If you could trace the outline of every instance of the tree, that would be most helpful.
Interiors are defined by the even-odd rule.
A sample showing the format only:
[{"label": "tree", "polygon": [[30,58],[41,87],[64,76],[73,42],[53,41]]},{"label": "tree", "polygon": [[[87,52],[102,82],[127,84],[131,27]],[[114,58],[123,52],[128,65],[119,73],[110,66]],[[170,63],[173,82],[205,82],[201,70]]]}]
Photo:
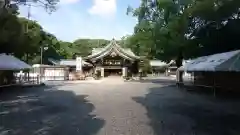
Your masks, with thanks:
[{"label": "tree", "polygon": [[27,20],[29,19],[21,18],[17,17],[18,13],[18,5],[26,5],[41,6],[45,8],[50,11],[53,11],[58,1],[56,0],[47,0],[39,1],[39,0],[28,2],[30,1],[18,0],[2,0],[0,3],[0,37],[1,35],[0,43],[1,49],[0,53],[9,53],[13,54],[18,57],[23,59],[23,60],[27,61],[32,58],[36,57],[37,54],[39,49],[39,42],[44,39],[42,39],[41,35],[41,31],[43,31],[40,25],[33,21]]},{"label": "tree", "polygon": [[20,57],[25,55],[26,54],[27,56],[26,61],[28,61],[27,59],[30,57],[34,57],[40,48],[40,42],[43,40],[41,36],[42,31],[43,31],[41,26],[37,23],[34,21],[29,20],[25,18],[19,18],[20,23],[22,24],[23,32],[23,37],[21,38],[21,42],[19,42],[18,48],[17,46],[18,51],[15,51],[15,55],[18,55]]},{"label": "tree", "polygon": [[[139,41],[145,41],[139,35],[143,37],[148,37],[148,42],[153,42],[150,44],[140,45],[143,46],[148,46],[145,48],[151,48],[150,54],[154,57],[165,61],[169,61],[174,58],[178,67],[182,65],[182,59],[186,59],[204,55],[207,55],[220,52],[233,50],[240,48],[236,41],[240,33],[239,21],[240,13],[239,9],[240,5],[240,0],[156,0],[152,1],[146,0],[141,0],[141,4],[137,9],[128,8],[128,12],[132,13],[133,16],[138,18],[138,23],[135,28],[135,32],[132,36]],[[143,23],[152,28],[147,29],[144,27],[140,27]],[[153,34],[151,36],[148,32]]]},{"label": "tree", "polygon": [[14,53],[12,52],[17,51],[17,47],[14,45],[17,44],[22,40],[20,39],[24,36],[23,31],[22,25],[17,16],[10,13],[5,13],[7,14],[3,14],[0,18],[0,38],[1,36],[0,42],[0,46],[1,48],[0,53]]},{"label": "tree", "polygon": [[38,6],[45,8],[47,12],[48,11],[51,12],[56,10],[56,6],[59,1],[60,0],[36,0],[32,1],[22,0],[1,0],[0,5],[0,14],[5,13],[10,11],[14,11],[14,12],[18,11],[18,5],[28,5],[35,6],[40,7]]},{"label": "tree", "polygon": [[124,42],[123,46],[127,48],[130,48],[136,55],[143,56],[147,56],[145,57],[150,58],[154,57],[149,53],[151,52],[151,48],[147,46],[152,46],[153,42],[150,40],[148,39],[151,38],[151,33],[147,32],[140,32],[142,33],[138,32],[140,33],[136,33],[132,36],[127,37]]},{"label": "tree", "polygon": [[[25,18],[19,18],[16,16],[12,14],[4,14],[7,16],[4,18],[2,17],[3,20],[0,21],[1,25],[0,36],[4,38],[0,38],[1,53],[6,53],[13,54],[17,57],[29,63],[40,63],[41,47],[47,46],[49,49],[46,51],[44,51],[44,58],[50,57],[59,59],[60,57],[59,53],[61,53],[61,48],[60,43],[55,36],[49,33],[45,32],[42,28],[37,22],[29,20]],[[43,61],[45,62],[48,60],[46,59]]]},{"label": "tree", "polygon": [[72,48],[73,44],[69,42],[59,41],[60,47],[58,50],[58,53],[62,56],[67,59],[69,58],[70,59],[73,57],[74,53],[73,46]]},{"label": "tree", "polygon": [[109,42],[108,40],[100,39],[79,39],[75,41],[74,40],[72,47],[73,48],[75,49],[75,52],[73,52],[80,56],[85,56],[90,55],[93,48],[97,48],[101,47],[99,48],[106,46]]},{"label": "tree", "polygon": [[193,6],[189,10],[189,16],[191,16],[192,20],[190,28],[191,39],[189,41],[195,44],[200,46],[198,51],[200,55],[206,55],[228,51],[236,49],[239,49],[238,40],[240,33],[240,26],[239,28],[240,23],[239,19],[240,11],[239,9],[240,5],[240,1],[236,0],[227,1],[225,0],[212,0],[208,1],[204,0],[198,2]]},{"label": "tree", "polygon": [[[175,1],[169,0],[160,0],[154,1],[142,0],[139,8],[130,10],[134,16],[138,17],[138,23],[136,26],[135,34],[134,36],[138,35],[142,35],[144,37],[148,37],[147,39],[150,44],[147,45],[147,48],[150,48],[150,55],[154,58],[159,58],[165,61],[171,61],[169,60],[174,59],[179,63],[181,63],[183,56],[183,46],[185,39],[185,34],[187,23],[186,18],[184,14],[185,7],[187,6],[187,1],[183,2],[184,1],[174,0]],[[141,27],[145,25],[150,27]],[[180,64],[177,66],[181,66]]]}]

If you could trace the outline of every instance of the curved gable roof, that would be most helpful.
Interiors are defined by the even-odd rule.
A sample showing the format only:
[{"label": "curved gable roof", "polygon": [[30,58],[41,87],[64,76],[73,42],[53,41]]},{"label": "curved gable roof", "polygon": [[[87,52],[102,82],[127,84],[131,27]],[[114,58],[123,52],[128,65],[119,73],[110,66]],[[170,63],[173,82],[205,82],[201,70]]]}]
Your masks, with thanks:
[{"label": "curved gable roof", "polygon": [[[99,59],[105,56],[106,56],[112,52],[114,52],[118,54],[120,56],[130,60],[139,59],[140,59],[140,57],[135,55],[130,49],[125,49],[119,46],[114,39],[108,44],[108,45],[103,48],[99,49],[100,48],[95,48],[95,51],[90,55],[86,57],[83,58],[86,59],[95,59],[93,60]],[[98,50],[100,51],[97,51]]]}]

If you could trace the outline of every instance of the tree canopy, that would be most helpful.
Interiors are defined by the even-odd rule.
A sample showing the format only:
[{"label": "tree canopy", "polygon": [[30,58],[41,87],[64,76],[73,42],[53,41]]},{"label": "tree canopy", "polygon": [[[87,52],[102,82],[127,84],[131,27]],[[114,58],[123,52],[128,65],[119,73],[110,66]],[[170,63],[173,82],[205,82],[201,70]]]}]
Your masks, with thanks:
[{"label": "tree canopy", "polygon": [[[148,57],[169,61],[172,59],[176,60],[178,66],[180,66],[182,59],[188,59],[194,57],[238,49],[239,47],[237,40],[239,36],[240,28],[239,16],[240,12],[239,8],[240,4],[240,0],[142,0],[140,5],[137,9],[128,8],[128,14],[132,15],[138,19],[134,34],[128,38],[128,43],[134,45],[138,44],[141,48],[147,48],[142,52],[147,52]],[[141,47],[146,45],[147,47]]]}]

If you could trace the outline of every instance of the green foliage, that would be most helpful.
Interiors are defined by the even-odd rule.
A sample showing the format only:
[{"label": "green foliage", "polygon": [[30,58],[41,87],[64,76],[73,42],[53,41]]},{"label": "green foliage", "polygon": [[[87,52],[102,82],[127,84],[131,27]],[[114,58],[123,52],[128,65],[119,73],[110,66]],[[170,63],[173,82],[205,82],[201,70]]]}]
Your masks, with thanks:
[{"label": "green foliage", "polygon": [[69,42],[59,41],[60,46],[58,50],[57,50],[59,54],[63,57],[67,59],[71,59],[74,53],[73,47],[72,49],[73,44]]},{"label": "green foliage", "polygon": [[25,18],[21,18],[17,17],[18,13],[18,6],[20,5],[31,6],[39,6],[44,8],[48,11],[51,12],[55,10],[58,2],[58,0],[40,0],[42,1],[36,0],[32,1],[14,0],[4,0],[0,2],[0,35],[1,37],[0,42],[0,46],[1,48],[0,53],[8,53],[13,54],[21,59],[31,63],[39,62],[40,49],[43,44],[48,43],[50,47],[56,47],[58,40],[53,36],[54,38],[49,37],[47,33],[43,31],[41,26],[37,23],[33,21],[29,20]]},{"label": "green foliage", "polygon": [[92,48],[95,48],[102,47],[106,46],[109,42],[108,40],[100,39],[79,39],[75,41],[74,41],[71,48],[72,50],[76,50],[73,52],[76,53],[78,55],[82,56],[86,56],[91,54]]},{"label": "green foliage", "polygon": [[152,27],[150,23],[146,22],[142,22],[135,26],[135,30],[136,32],[131,36],[125,37],[123,40],[123,46],[129,48],[131,48],[133,52],[137,55],[142,56],[144,56],[148,58],[152,58],[152,57],[151,53],[154,46],[154,42],[153,40],[149,40],[151,39],[153,35],[152,31]]},{"label": "green foliage", "polygon": [[13,51],[17,51],[17,47],[13,45],[16,44],[19,42],[21,42],[21,38],[24,36],[23,31],[22,25],[21,24],[16,16],[12,14],[8,13],[4,14],[3,13],[1,17],[0,18],[0,37],[1,37],[0,41],[0,45],[1,49],[0,52],[3,53],[3,52],[8,53],[12,53]]},{"label": "green foliage", "polygon": [[29,62],[30,63],[40,62],[40,59],[36,60],[40,54],[40,50],[41,46],[47,46],[50,48],[54,48],[54,50],[59,49],[58,43],[59,41],[52,35],[43,31],[42,27],[37,23],[34,21],[29,20],[25,18],[18,18],[16,15],[12,14],[4,14],[4,16],[1,16],[0,25],[0,36],[2,37],[0,40],[1,53],[8,53],[13,54],[21,59]]},{"label": "green foliage", "polygon": [[0,2],[0,14],[8,12],[15,13],[19,12],[18,11],[18,6],[21,5],[28,6],[41,7],[46,9],[46,11],[50,12],[50,13],[56,10],[56,7],[59,1],[60,0],[35,0],[31,1],[23,0],[4,0]]},{"label": "green foliage", "polygon": [[[238,44],[238,38],[240,34],[240,28],[239,13],[240,1],[236,0],[218,0],[220,1],[213,0],[209,1],[205,0],[202,1],[197,3],[192,7],[189,9],[189,13],[192,17],[192,23],[190,28],[191,38],[189,41],[193,43],[197,44],[200,46],[198,49],[199,54],[205,55],[238,49],[240,48]],[[211,5],[213,6],[208,6],[208,10],[213,12],[210,13],[201,9],[202,8],[207,5]],[[195,27],[198,26],[198,28]]]},{"label": "green foliage", "polygon": [[228,51],[240,48],[238,44],[238,38],[240,35],[240,0],[159,0],[153,1],[145,0],[141,0],[141,4],[138,8],[134,9],[130,7],[128,9],[128,14],[131,13],[133,17],[137,17],[138,21],[137,25],[135,27],[135,31],[133,35],[127,38],[125,43],[133,48],[139,45],[140,50],[146,54],[141,54],[150,58],[156,58],[168,62],[173,59],[176,60],[177,66],[181,66],[182,59],[187,59],[199,56]]}]

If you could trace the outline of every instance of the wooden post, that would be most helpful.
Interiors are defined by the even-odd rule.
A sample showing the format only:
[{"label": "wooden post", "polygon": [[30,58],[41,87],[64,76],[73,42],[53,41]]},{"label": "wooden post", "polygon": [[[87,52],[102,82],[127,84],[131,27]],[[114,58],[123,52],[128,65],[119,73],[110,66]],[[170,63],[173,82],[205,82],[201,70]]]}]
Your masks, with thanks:
[{"label": "wooden post", "polygon": [[35,84],[40,84],[39,79],[39,75],[37,75],[37,83]]},{"label": "wooden post", "polygon": [[215,80],[216,82],[215,77],[215,73],[213,73],[213,93],[215,98],[216,96],[216,85],[215,87],[216,83]]}]

